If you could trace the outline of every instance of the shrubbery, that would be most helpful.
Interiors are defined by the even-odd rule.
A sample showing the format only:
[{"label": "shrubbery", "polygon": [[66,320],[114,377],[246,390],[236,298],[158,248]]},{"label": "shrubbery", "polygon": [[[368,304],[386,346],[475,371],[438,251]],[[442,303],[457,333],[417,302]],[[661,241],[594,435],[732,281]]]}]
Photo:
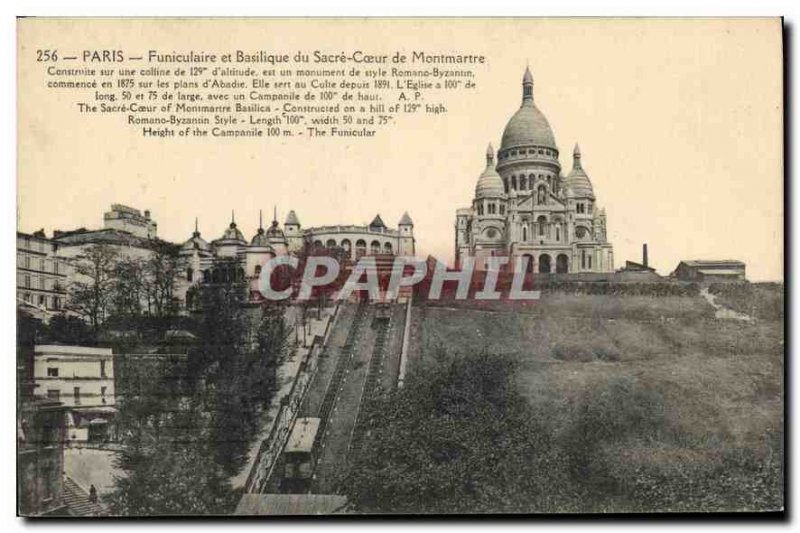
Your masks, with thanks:
[{"label": "shrubbery", "polygon": [[569,505],[570,483],[567,477],[566,460],[551,440],[551,432],[541,424],[544,417],[532,412],[513,384],[511,362],[505,358],[482,354],[459,358],[441,357],[438,362],[416,371],[405,387],[376,400],[366,406],[371,430],[364,439],[364,452],[357,457],[342,481],[342,488],[360,512],[440,513],[521,512],[561,509]]},{"label": "shrubbery", "polygon": [[758,319],[776,321],[782,321],[784,317],[784,285],[779,283],[760,283],[756,284],[746,283],[721,283],[709,285],[709,292],[717,297],[718,303],[735,311],[746,314]]},{"label": "shrubbery", "polygon": [[[586,390],[575,402],[556,405],[531,404],[520,395],[513,379],[514,365],[505,357],[476,353],[461,357],[437,356],[437,361],[415,371],[404,388],[390,393],[367,405],[370,430],[364,441],[363,453],[353,459],[341,487],[359,512],[617,512],[763,510],[783,507],[782,431],[776,427],[760,442],[741,445],[731,436],[706,430],[691,434],[675,424],[667,401],[657,388],[628,378],[616,378]],[[573,347],[559,347],[564,357],[597,356],[590,350],[572,353]]]}]

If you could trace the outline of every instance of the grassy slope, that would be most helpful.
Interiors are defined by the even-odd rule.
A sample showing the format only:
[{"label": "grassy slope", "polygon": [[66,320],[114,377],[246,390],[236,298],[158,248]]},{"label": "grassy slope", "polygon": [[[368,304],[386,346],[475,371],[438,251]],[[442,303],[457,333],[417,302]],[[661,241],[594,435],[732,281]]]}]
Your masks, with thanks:
[{"label": "grassy slope", "polygon": [[459,309],[430,306],[415,308],[412,358],[435,353],[438,347],[457,353],[476,348],[510,354],[518,361],[517,380],[534,407],[552,414],[553,423],[567,431],[574,421],[579,403],[619,379],[657,395],[673,438],[659,440],[645,432],[604,444],[598,454],[615,463],[622,479],[631,463],[681,468],[694,461],[702,465],[712,464],[721,453],[735,449],[760,454],[768,453],[764,435],[781,427],[783,404],[783,325],[781,320],[759,320],[752,324],[715,320],[712,309],[701,297],[618,297],[545,294],[536,305],[502,312],[509,306],[498,303],[496,312],[470,309],[468,303]]}]

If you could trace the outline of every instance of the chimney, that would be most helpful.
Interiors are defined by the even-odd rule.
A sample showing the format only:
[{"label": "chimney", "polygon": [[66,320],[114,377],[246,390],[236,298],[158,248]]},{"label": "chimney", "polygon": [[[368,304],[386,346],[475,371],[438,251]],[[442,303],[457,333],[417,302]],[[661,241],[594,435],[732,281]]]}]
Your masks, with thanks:
[{"label": "chimney", "polygon": [[150,219],[150,210],[145,210],[144,213],[144,215],[146,219]]},{"label": "chimney", "polygon": [[645,243],[643,244],[642,253],[642,262],[643,266],[648,267],[648,251],[647,244]]}]

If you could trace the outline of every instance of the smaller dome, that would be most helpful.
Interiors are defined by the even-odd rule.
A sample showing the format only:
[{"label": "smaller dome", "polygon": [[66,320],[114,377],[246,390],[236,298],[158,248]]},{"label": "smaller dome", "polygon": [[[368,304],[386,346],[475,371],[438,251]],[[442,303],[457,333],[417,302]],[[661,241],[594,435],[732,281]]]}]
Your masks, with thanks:
[{"label": "smaller dome", "polygon": [[486,168],[480,176],[476,185],[475,194],[475,198],[498,197],[505,195],[505,187],[502,179],[495,169],[493,148],[490,143],[487,149],[486,156],[487,161]]},{"label": "smaller dome", "polygon": [[244,236],[241,231],[237,228],[236,223],[232,221],[229,226],[225,231],[222,236],[221,240],[232,240],[246,242]]},{"label": "smaller dome", "polygon": [[594,198],[593,188],[590,179],[582,167],[581,160],[581,154],[579,146],[576,144],[573,153],[573,168],[564,180],[564,185],[573,196],[578,197],[587,197]]},{"label": "smaller dome", "polygon": [[259,227],[256,234],[252,239],[250,243],[252,247],[253,246],[265,247],[269,245],[268,239],[264,231],[263,227]]},{"label": "smaller dome", "polygon": [[187,252],[191,253],[193,250],[197,250],[201,252],[211,252],[211,247],[209,243],[200,237],[199,232],[195,232],[191,238],[184,243],[181,247],[181,252]]},{"label": "smaller dome", "polygon": [[211,252],[211,245],[201,237],[198,227],[198,222],[196,218],[195,225],[195,230],[190,239],[183,243],[180,250],[181,254],[191,254],[194,250],[198,250],[200,252]]}]

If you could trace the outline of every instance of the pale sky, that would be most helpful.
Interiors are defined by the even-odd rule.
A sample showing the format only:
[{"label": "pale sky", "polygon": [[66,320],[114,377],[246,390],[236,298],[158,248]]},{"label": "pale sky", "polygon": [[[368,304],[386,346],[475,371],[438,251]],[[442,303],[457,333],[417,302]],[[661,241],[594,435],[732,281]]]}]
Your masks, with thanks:
[{"label": "pale sky", "polygon": [[[304,226],[369,222],[377,212],[392,227],[407,209],[415,223],[418,253],[453,260],[455,209],[470,205],[489,141],[497,148],[504,126],[520,105],[522,73],[528,62],[534,77],[534,99],[553,127],[564,175],[570,171],[573,144],[580,142],[583,165],[593,183],[598,205],[607,209],[609,239],[614,245],[616,267],[641,258],[641,244],[648,242],[650,263],[665,275],[682,259],[742,259],[752,280],[783,279],[782,54],[780,19],[610,20],[586,19],[355,20],[115,21],[53,21],[26,19],[19,21],[19,229],[25,231],[101,227],[103,214],[113,202],[151,210],[162,238],[180,243],[190,236],[196,215],[205,239],[220,237],[234,208],[239,226],[249,240],[257,229],[259,208],[268,220],[276,204],[280,221],[294,208]],[[488,64],[476,68],[476,89],[447,95],[448,114],[408,116],[370,139],[145,139],[118,116],[80,115],[65,94],[43,89],[42,65],[35,61],[35,49],[57,46],[60,51],[118,47],[129,52],[267,50],[292,54],[299,50],[392,52],[469,53],[486,55]]]}]

